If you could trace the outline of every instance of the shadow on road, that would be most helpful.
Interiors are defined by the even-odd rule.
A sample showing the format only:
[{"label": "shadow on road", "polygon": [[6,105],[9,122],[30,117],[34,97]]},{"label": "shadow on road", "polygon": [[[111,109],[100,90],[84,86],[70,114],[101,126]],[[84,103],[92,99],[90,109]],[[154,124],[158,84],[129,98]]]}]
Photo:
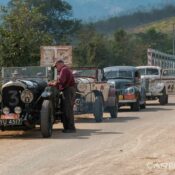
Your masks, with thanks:
[{"label": "shadow on road", "polygon": [[175,109],[169,109],[161,107],[157,107],[153,106],[154,107],[150,107],[143,110],[138,111],[141,112],[152,112],[165,111],[170,111]]},{"label": "shadow on road", "polygon": [[169,103],[165,105],[161,105],[158,103],[147,103],[146,106],[175,106],[175,103]]},{"label": "shadow on road", "polygon": [[12,131],[14,132],[10,134],[8,130],[6,134],[6,131],[0,133],[0,139],[10,139],[29,140],[37,139],[41,140],[45,141],[43,140],[61,139],[89,139],[89,136],[94,135],[103,135],[110,134],[108,135],[115,134],[124,134],[121,132],[104,132],[100,129],[77,129],[77,132],[75,133],[62,133],[62,129],[53,129],[52,137],[50,138],[43,138],[41,134],[40,129],[37,129],[39,128],[33,130],[22,132],[24,133],[15,133],[15,131]]},{"label": "shadow on road", "polygon": [[[127,121],[139,119],[139,117],[135,117],[131,116],[127,117],[123,117],[111,118],[108,116],[109,117],[104,117],[103,120],[102,124],[103,123],[112,123],[123,122],[127,122]],[[95,122],[96,121],[92,118],[81,117],[81,118],[76,119],[76,123],[97,123],[97,124],[99,123]]]},{"label": "shadow on road", "polygon": [[137,112],[135,113],[144,112],[149,112],[164,111],[168,111],[175,110],[175,109],[171,108],[172,109],[168,108],[170,109],[165,108],[169,106],[174,106],[175,104],[174,105],[172,104],[163,105],[155,104],[147,104],[145,109],[140,109],[140,111],[133,111],[128,108],[123,109],[119,109],[119,113],[126,112]]}]

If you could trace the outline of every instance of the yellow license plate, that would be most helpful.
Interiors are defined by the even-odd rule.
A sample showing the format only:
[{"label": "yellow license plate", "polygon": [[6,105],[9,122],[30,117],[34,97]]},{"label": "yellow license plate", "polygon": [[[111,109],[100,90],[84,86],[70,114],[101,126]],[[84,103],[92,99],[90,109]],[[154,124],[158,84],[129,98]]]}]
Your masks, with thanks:
[{"label": "yellow license plate", "polygon": [[119,100],[123,100],[123,95],[119,95]]}]

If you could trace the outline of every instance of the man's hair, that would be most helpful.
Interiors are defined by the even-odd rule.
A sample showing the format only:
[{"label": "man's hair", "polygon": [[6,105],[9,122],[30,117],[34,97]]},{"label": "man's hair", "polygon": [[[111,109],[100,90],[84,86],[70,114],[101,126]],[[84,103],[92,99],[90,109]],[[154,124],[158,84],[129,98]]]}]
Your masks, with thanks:
[{"label": "man's hair", "polygon": [[65,62],[61,59],[60,59],[55,62],[57,63],[63,63]]},{"label": "man's hair", "polygon": [[61,63],[64,64],[64,61],[61,59],[57,60],[53,65],[54,68],[56,65]]}]

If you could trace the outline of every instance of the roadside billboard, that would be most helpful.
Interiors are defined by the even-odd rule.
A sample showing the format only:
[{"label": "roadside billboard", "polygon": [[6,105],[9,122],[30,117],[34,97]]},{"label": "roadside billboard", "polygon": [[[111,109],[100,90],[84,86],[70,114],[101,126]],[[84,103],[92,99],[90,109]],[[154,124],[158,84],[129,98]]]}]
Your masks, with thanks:
[{"label": "roadside billboard", "polygon": [[41,53],[40,61],[40,65],[43,66],[49,66],[53,65],[53,63],[57,60],[62,59],[66,65],[71,66],[72,66],[72,46],[41,46],[40,49],[40,55]]}]

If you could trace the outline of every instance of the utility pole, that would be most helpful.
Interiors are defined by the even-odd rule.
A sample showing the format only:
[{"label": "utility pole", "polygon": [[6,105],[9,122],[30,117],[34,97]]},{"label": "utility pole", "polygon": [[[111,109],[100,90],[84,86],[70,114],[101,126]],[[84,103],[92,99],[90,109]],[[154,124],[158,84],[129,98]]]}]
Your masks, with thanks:
[{"label": "utility pole", "polygon": [[175,55],[175,49],[174,51],[175,43],[175,23],[173,23],[173,55]]}]

